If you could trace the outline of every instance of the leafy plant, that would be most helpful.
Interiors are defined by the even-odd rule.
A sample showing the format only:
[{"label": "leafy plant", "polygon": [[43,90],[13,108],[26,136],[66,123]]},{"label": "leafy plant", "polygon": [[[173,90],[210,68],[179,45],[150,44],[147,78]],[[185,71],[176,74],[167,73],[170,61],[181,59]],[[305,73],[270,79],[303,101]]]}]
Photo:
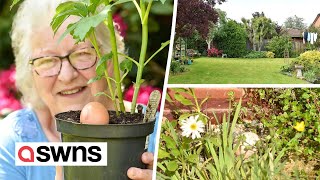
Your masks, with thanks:
[{"label": "leafy plant", "polygon": [[294,156],[297,156],[301,159],[315,160],[319,161],[320,143],[320,126],[319,122],[320,116],[320,93],[319,89],[306,88],[270,89],[249,89],[246,96],[250,99],[247,103],[248,108],[253,110],[248,114],[247,118],[252,119],[260,119],[266,128],[266,131],[271,133],[275,138],[275,144],[277,149],[280,149],[286,146],[289,141],[295,136],[297,132],[293,127],[299,123],[304,122],[305,126],[305,130],[302,134],[301,140],[294,140],[288,145],[290,149],[289,152],[293,153]]},{"label": "leafy plant", "polygon": [[314,82],[315,81],[318,79],[316,75],[316,71],[313,69],[311,69],[303,73],[304,78],[308,81],[310,82]]},{"label": "leafy plant", "polygon": [[170,72],[174,74],[180,73],[188,71],[188,68],[184,67],[186,66],[181,65],[181,63],[177,61],[173,60],[170,65]]},{"label": "leafy plant", "polygon": [[262,51],[253,51],[248,54],[243,57],[246,58],[255,59],[258,58],[266,58],[267,57],[266,53],[268,52]]},{"label": "leafy plant", "polygon": [[[218,132],[208,126],[205,133],[203,133],[201,138],[192,140],[183,136],[179,130],[179,120],[164,121],[161,132],[160,143],[158,158],[158,166],[157,179],[192,179],[209,180],[214,179],[218,180],[233,179],[275,179],[283,176],[283,167],[284,163],[281,159],[287,150],[286,146],[281,151],[277,152],[272,141],[266,145],[263,141],[260,144],[259,152],[246,159],[244,155],[236,156],[236,152],[244,140],[241,136],[236,142],[234,134],[235,127],[240,115],[241,107],[241,99],[235,108],[228,116],[224,115],[222,123],[219,127],[221,128]],[[301,135],[297,135],[290,142],[298,139]],[[184,99],[179,99],[188,105]],[[231,106],[232,97],[229,99]]]},{"label": "leafy plant", "polygon": [[290,38],[286,36],[275,36],[269,41],[266,47],[269,51],[271,51],[276,55],[274,56],[278,58],[282,58],[284,57],[284,53],[287,49],[289,51],[289,55],[293,54],[292,53],[292,45],[291,38]]},{"label": "leafy plant", "polygon": [[181,88],[172,88],[169,90],[173,92],[173,96],[172,98],[169,94],[171,93],[167,93],[166,97],[166,101],[169,103],[173,103],[175,105],[172,105],[177,107],[178,106],[174,103],[180,103],[185,106],[191,108],[191,113],[186,113],[180,114],[177,109],[176,113],[179,115],[178,119],[181,120],[185,119],[191,116],[194,116],[199,115],[201,120],[206,124],[208,122],[207,115],[203,113],[203,111],[202,106],[205,104],[209,97],[207,97],[201,100],[201,101],[198,99],[194,89],[192,88],[185,88],[187,89]]},{"label": "leafy plant", "polygon": [[221,50],[217,50],[219,49],[212,47],[214,48],[208,49],[208,51],[207,56],[212,57],[217,57],[222,55],[223,51]]},{"label": "leafy plant", "polygon": [[269,58],[274,58],[275,56],[275,54],[273,52],[269,51],[267,52],[266,53],[266,57]]},{"label": "leafy plant", "polygon": [[246,36],[247,38],[246,32],[243,28],[241,24],[239,24],[235,21],[231,20],[229,20],[221,27],[214,38],[214,41],[217,42],[217,48],[221,50],[228,55],[228,57],[236,58],[237,57],[242,57],[245,55],[246,51]]},{"label": "leafy plant", "polygon": [[[286,69],[289,70],[291,69],[291,72],[289,73],[293,73],[295,69],[295,65],[302,65],[303,67],[302,72],[303,70],[303,75],[308,81],[313,83],[314,82],[320,78],[320,52],[318,51],[307,51],[303,53],[298,56],[300,57],[294,59],[287,67]],[[284,71],[282,70],[281,70],[282,72]]]},{"label": "leafy plant", "polygon": [[[96,50],[99,60],[96,69],[97,77],[90,79],[88,83],[92,83],[105,77],[108,85],[109,94],[101,92],[96,95],[104,95],[113,100],[115,109],[119,113],[118,111],[124,112],[125,110],[121,85],[124,78],[130,71],[133,63],[137,66],[137,74],[134,89],[135,89],[131,108],[131,113],[134,113],[138,94],[141,84],[143,83],[142,74],[144,68],[152,59],[158,53],[169,44],[169,41],[162,43],[161,47],[152,55],[146,60],[146,54],[148,43],[148,18],[154,0],[148,1],[140,0],[139,5],[136,0],[81,0],[77,1],[69,1],[62,3],[57,7],[55,15],[50,25],[55,33],[69,16],[79,16],[79,20],[68,25],[67,29],[60,38],[60,42],[68,33],[72,35],[76,42],[81,42],[88,38]],[[117,6],[129,2],[133,3],[136,8],[140,18],[142,29],[141,49],[140,53],[139,62],[126,55],[118,52],[117,47],[115,28],[113,21],[113,16],[112,9]],[[93,30],[100,24],[104,25],[108,30],[110,34],[110,42],[112,51],[106,54],[102,54],[99,49],[96,37],[96,32]],[[109,76],[107,69],[107,62],[112,58],[113,72],[113,77]],[[118,56],[124,56],[126,59],[120,63]],[[21,0],[14,0],[12,6],[19,2]],[[160,0],[163,3],[167,0]],[[121,75],[121,71],[124,73]],[[113,87],[115,83],[115,88]]]}]

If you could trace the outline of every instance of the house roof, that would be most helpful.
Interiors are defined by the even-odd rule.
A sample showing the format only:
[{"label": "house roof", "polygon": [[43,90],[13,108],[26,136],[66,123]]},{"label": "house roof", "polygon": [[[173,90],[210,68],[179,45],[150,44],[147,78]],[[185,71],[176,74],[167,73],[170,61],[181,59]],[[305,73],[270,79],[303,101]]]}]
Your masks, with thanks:
[{"label": "house roof", "polygon": [[284,28],[286,29],[282,29],[281,32],[284,33],[293,38],[294,37],[302,37],[302,34],[303,30],[290,28]]},{"label": "house roof", "polygon": [[317,21],[320,17],[320,12],[316,17],[311,26],[314,26]]}]

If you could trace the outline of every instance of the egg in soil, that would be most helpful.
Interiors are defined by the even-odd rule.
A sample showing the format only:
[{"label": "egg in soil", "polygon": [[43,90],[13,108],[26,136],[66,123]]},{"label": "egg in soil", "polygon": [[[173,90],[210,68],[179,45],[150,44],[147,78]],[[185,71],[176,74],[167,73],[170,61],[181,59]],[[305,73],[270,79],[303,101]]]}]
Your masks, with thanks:
[{"label": "egg in soil", "polygon": [[104,105],[98,102],[91,102],[84,106],[84,107],[81,112],[80,117],[80,123],[87,124],[100,125],[104,125],[109,124],[109,114],[107,110]]}]

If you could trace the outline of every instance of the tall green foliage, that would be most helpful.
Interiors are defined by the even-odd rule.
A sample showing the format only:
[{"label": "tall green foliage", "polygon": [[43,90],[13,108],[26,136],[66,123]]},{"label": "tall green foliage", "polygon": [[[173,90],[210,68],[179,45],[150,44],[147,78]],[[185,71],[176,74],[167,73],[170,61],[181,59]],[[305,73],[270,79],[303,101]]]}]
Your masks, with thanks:
[{"label": "tall green foliage", "polygon": [[265,17],[264,13],[262,13],[256,12],[252,14],[253,18],[249,19],[242,18],[241,20],[247,33],[249,41],[252,43],[253,49],[255,51],[261,51],[265,39],[269,39],[274,35],[276,34],[276,24],[269,18]]},{"label": "tall green foliage", "polygon": [[306,24],[304,23],[304,19],[295,15],[294,16],[288,17],[284,23],[284,27],[289,28],[304,30],[306,28]]},{"label": "tall green foliage", "polygon": [[285,36],[276,36],[272,38],[266,47],[268,50],[273,52],[274,54],[275,52],[275,57],[279,58],[284,57],[284,53],[286,49],[289,51],[289,55],[292,54],[292,42],[291,42],[289,37]]},{"label": "tall green foliage", "polygon": [[230,57],[234,58],[239,57],[243,57],[246,52],[246,39],[247,35],[246,32],[242,26],[233,20],[229,20],[227,23],[222,26],[214,40],[216,43],[218,49],[222,49],[224,53],[225,53]]},{"label": "tall green foliage", "polygon": [[272,36],[272,35],[276,33],[275,30],[275,25],[272,21],[272,20],[263,16],[259,16],[261,17],[256,17],[252,19],[253,32],[253,39],[255,42],[257,46],[257,50],[260,51],[261,51],[261,47],[262,49],[264,39],[265,39]]}]

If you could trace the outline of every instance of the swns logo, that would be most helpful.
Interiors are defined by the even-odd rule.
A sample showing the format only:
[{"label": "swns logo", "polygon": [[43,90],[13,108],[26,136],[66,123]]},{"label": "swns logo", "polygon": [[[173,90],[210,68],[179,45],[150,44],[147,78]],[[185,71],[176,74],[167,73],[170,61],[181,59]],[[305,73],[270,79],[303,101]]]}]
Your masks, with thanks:
[{"label": "swns logo", "polygon": [[41,143],[33,142],[31,143],[16,143],[15,152],[15,162],[16,166],[79,166],[107,166],[107,142],[102,143],[92,142],[88,143],[78,142],[51,142]]}]

